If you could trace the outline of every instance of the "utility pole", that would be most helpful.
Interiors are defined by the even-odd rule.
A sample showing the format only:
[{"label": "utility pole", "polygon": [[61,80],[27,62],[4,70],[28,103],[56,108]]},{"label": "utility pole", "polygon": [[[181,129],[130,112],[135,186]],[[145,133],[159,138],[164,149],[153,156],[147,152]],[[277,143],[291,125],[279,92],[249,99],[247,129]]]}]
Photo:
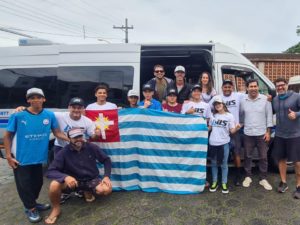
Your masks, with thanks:
[{"label": "utility pole", "polygon": [[299,37],[300,35],[300,26],[298,24],[296,32]]},{"label": "utility pole", "polygon": [[133,28],[132,24],[129,28],[128,25],[128,20],[126,17],[125,22],[125,27],[123,24],[121,27],[113,26],[113,29],[120,29],[124,31],[125,31],[125,43],[128,43],[128,29],[133,29]]},{"label": "utility pole", "polygon": [[30,38],[34,38],[35,37],[25,34],[15,31],[2,27],[0,27],[0,31],[2,31],[10,33],[21,36]]}]

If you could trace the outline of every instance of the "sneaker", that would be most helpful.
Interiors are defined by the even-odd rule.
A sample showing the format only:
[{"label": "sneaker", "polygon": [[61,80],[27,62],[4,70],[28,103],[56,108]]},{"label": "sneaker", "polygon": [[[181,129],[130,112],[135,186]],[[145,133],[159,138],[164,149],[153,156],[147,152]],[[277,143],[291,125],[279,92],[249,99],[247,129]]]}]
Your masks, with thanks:
[{"label": "sneaker", "polygon": [[263,179],[259,181],[259,184],[263,186],[265,189],[266,190],[270,191],[271,189],[272,191],[272,187],[266,179]]},{"label": "sneaker", "polygon": [[75,196],[79,198],[83,198],[84,196],[84,195],[83,191],[76,191],[74,194]]},{"label": "sneaker", "polygon": [[51,205],[49,204],[43,204],[37,203],[35,207],[38,211],[45,211],[50,209],[51,207]]},{"label": "sneaker", "polygon": [[229,191],[226,183],[222,183],[222,193],[226,194],[230,192]]},{"label": "sneaker", "polygon": [[279,193],[283,193],[287,191],[288,190],[288,186],[287,183],[285,183],[281,181],[277,189],[277,190]]},{"label": "sneaker", "polygon": [[213,182],[209,189],[210,192],[215,192],[217,190],[218,186],[217,182]]},{"label": "sneaker", "polygon": [[250,177],[246,177],[243,182],[243,184],[242,182],[243,187],[249,187],[252,182],[252,179]]},{"label": "sneaker", "polygon": [[298,187],[296,187],[296,191],[294,192],[293,197],[296,199],[300,199],[300,186]]},{"label": "sneaker", "polygon": [[27,217],[31,223],[37,223],[42,220],[42,217],[40,215],[38,210],[34,208],[35,209],[29,210],[31,209],[27,209],[26,208],[25,213]]},{"label": "sneaker", "polygon": [[60,200],[60,204],[64,204],[71,196],[71,194],[67,194],[63,193],[62,192]]},{"label": "sneaker", "polygon": [[239,175],[237,175],[234,180],[235,187],[236,186],[241,186],[242,185],[241,176]]}]

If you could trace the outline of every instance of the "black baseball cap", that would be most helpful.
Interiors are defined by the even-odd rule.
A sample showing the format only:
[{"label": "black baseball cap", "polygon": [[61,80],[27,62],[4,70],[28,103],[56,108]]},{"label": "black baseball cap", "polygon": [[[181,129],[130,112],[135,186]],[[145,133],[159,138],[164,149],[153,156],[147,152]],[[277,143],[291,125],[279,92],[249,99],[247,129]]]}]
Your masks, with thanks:
[{"label": "black baseball cap", "polygon": [[177,91],[174,89],[169,89],[167,95],[167,96],[172,95],[176,95],[177,97]]},{"label": "black baseball cap", "polygon": [[73,105],[77,105],[84,106],[84,101],[82,99],[78,97],[75,97],[71,99],[69,103],[69,106]]},{"label": "black baseball cap", "polygon": [[146,90],[150,91],[154,91],[150,84],[145,84],[142,89],[142,91],[148,91]]},{"label": "black baseball cap", "polygon": [[192,91],[196,90],[197,89],[201,91],[202,91],[202,87],[198,84],[197,84],[193,86],[191,90]]},{"label": "black baseball cap", "polygon": [[222,84],[222,86],[227,85],[225,84],[229,84],[233,86],[233,82],[231,80],[227,79],[228,80],[224,80]]}]

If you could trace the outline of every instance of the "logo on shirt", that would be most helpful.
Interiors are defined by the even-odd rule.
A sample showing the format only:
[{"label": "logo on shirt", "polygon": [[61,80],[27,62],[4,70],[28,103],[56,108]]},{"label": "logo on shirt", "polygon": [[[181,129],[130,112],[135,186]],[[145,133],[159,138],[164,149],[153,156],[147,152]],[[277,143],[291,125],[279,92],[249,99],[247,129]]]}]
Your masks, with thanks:
[{"label": "logo on shirt", "polygon": [[43,122],[44,125],[48,125],[49,124],[49,120],[48,119],[44,119]]},{"label": "logo on shirt", "polygon": [[226,106],[232,106],[236,105],[236,100],[230,100],[232,101],[227,101],[226,104]]},{"label": "logo on shirt", "polygon": [[27,125],[27,121],[23,120],[21,120],[21,124],[22,123],[26,126]]},{"label": "logo on shirt", "polygon": [[226,127],[228,123],[228,121],[224,120],[214,120],[213,123],[213,125],[218,126]]},{"label": "logo on shirt", "polygon": [[203,115],[204,111],[204,108],[195,108],[195,112],[200,113],[202,113]]}]

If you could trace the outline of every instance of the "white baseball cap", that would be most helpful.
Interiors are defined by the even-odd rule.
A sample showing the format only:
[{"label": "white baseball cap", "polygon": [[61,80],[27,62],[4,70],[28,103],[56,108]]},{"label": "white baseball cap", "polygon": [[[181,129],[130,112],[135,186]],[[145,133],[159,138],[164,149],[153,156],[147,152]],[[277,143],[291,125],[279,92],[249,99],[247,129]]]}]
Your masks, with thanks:
[{"label": "white baseball cap", "polygon": [[128,97],[135,96],[139,97],[139,96],[138,92],[132,89],[130,90],[129,90],[127,95]]},{"label": "white baseball cap", "polygon": [[185,68],[183,66],[179,65],[178,67],[177,65],[174,71],[175,72],[179,72],[180,71],[185,73]]},{"label": "white baseball cap", "polygon": [[45,97],[43,92],[42,89],[36,88],[31,88],[27,90],[26,97],[27,99],[34,95],[38,95],[44,97]]},{"label": "white baseball cap", "polygon": [[215,96],[214,99],[213,104],[218,103],[224,103],[221,97],[222,96]]},{"label": "white baseball cap", "polygon": [[67,131],[68,137],[73,138],[77,137],[85,135],[84,134],[84,133],[82,129],[83,128],[75,127],[73,128],[71,128],[68,132]]}]

